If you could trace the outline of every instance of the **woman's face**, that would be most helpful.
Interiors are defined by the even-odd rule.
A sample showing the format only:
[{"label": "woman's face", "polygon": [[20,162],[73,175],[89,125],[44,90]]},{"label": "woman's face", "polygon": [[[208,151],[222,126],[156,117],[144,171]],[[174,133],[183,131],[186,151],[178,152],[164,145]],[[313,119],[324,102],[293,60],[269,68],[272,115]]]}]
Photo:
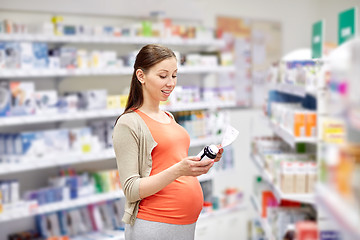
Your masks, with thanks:
[{"label": "woman's face", "polygon": [[156,101],[157,102],[162,101],[166,101],[170,95],[176,85],[177,81],[177,63],[176,58],[169,58],[162,61],[155,65],[151,68],[149,70],[146,74],[138,74],[138,80],[142,83],[144,96],[144,100]]}]

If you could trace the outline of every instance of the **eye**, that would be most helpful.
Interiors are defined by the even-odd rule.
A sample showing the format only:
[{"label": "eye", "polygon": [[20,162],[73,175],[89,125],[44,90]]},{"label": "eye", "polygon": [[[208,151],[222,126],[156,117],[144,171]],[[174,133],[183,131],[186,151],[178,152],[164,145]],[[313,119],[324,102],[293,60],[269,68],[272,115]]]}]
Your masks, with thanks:
[{"label": "eye", "polygon": [[161,80],[162,79],[164,79],[168,76],[164,76],[160,75]]},{"label": "eye", "polygon": [[176,74],[175,76],[171,76],[174,78],[177,78]]}]

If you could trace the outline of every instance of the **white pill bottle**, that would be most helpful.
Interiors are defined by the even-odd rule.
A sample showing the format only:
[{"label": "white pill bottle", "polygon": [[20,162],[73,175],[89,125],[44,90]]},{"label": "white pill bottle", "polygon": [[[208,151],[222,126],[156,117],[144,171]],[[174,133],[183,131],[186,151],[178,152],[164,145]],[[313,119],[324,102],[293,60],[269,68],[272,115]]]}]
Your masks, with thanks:
[{"label": "white pill bottle", "polygon": [[215,159],[217,154],[219,151],[218,147],[212,144],[213,145],[206,146],[201,150],[197,156],[198,157],[200,157],[200,160],[207,159]]}]

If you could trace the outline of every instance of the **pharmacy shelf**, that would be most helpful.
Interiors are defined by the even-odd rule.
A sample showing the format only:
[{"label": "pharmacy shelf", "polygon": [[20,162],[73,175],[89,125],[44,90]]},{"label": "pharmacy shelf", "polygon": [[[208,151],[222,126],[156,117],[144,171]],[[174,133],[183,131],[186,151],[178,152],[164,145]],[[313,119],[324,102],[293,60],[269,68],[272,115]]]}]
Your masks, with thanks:
[{"label": "pharmacy shelf", "polygon": [[[111,75],[115,76],[122,75],[131,75],[133,72],[133,68],[129,67],[119,67],[121,68],[97,69],[2,69],[0,73],[0,78],[29,78],[52,77],[66,77],[89,76],[94,76]],[[205,73],[203,74],[212,73],[216,73],[235,72],[235,66],[180,66],[179,69],[179,74],[198,74]]]},{"label": "pharmacy shelf", "polygon": [[278,186],[274,185],[272,185],[272,191],[274,194],[278,202],[279,202],[282,200],[287,200],[295,202],[305,203],[315,205],[315,198],[314,194],[286,194],[282,192]]},{"label": "pharmacy shelf", "polygon": [[267,220],[261,216],[261,210],[260,206],[261,206],[258,202],[258,201],[255,196],[252,195],[250,199],[253,206],[258,215],[258,218],[262,228],[264,231],[265,235],[265,239],[268,240],[275,240],[275,238],[272,233],[271,228]]},{"label": "pharmacy shelf", "polygon": [[310,204],[314,205],[315,203],[315,198],[314,194],[293,194],[283,193],[277,185],[273,183],[273,178],[269,172],[263,167],[265,162],[263,158],[261,156],[251,154],[251,158],[253,162],[258,169],[264,181],[266,181],[277,200],[279,202],[282,200],[287,200],[297,202]]},{"label": "pharmacy shelf", "polygon": [[246,204],[241,202],[233,206],[227,207],[222,208],[217,210],[213,210],[212,212],[201,213],[199,216],[199,221],[208,219],[213,218],[220,217],[220,216],[232,213],[238,211],[246,210],[247,208]]},{"label": "pharmacy shelf", "polygon": [[40,34],[0,34],[0,41],[25,41],[38,42],[61,43],[83,43],[106,44],[119,44],[142,45],[147,44],[156,43],[164,45],[171,45],[194,46],[214,46],[221,47],[225,45],[225,41],[221,39],[213,39],[203,38],[195,39],[169,38],[142,37],[126,37],[104,36],[60,36]]},{"label": "pharmacy shelf", "polygon": [[296,96],[301,97],[305,97],[306,95],[310,95],[314,97],[316,97],[315,89],[314,91],[307,90],[305,86],[294,85],[288,84],[282,83],[284,84],[277,84],[270,86],[271,89],[276,90],[279,92],[280,92]]},{"label": "pharmacy shelf", "polygon": [[31,159],[27,158],[19,164],[0,164],[0,175],[29,171],[38,170],[42,170],[40,169],[55,167],[67,165],[100,161],[111,159],[115,158],[115,154],[113,148],[93,153],[69,153],[59,156],[60,155],[54,156],[50,156],[52,157],[47,156],[36,158]]},{"label": "pharmacy shelf", "polygon": [[92,110],[81,111],[62,113],[55,113],[40,115],[42,114],[34,115],[18,116],[4,117],[0,117],[0,127],[4,127],[22,125],[28,125],[45,123],[56,122],[74,121],[79,120],[86,120],[98,118],[116,117],[123,113],[124,109],[98,109]]},{"label": "pharmacy shelf", "polygon": [[[113,159],[115,158],[114,150],[111,148],[107,149],[93,153],[68,153],[60,156],[57,154],[50,156],[46,156],[39,158],[35,158],[31,159],[27,157],[27,158],[22,161],[21,160],[21,164],[0,164],[0,176],[3,175],[21,172],[38,170],[42,169],[67,165],[92,162]],[[197,147],[220,142],[222,138],[218,137],[207,137],[209,138],[197,139],[191,139],[190,147]]]},{"label": "pharmacy shelf", "polygon": [[74,208],[87,205],[115,199],[124,197],[123,191],[116,191],[118,192],[113,192],[97,194],[66,201],[59,202],[43,205],[38,207],[31,212],[26,209],[15,210],[7,212],[6,211],[0,214],[0,222],[10,221],[28,217],[31,217],[36,215],[49,213],[67,209]]},{"label": "pharmacy shelf", "polygon": [[260,172],[262,177],[266,182],[271,184],[271,186],[273,182],[273,178],[269,172],[265,169],[265,161],[262,156],[260,156],[256,154],[251,154],[251,158],[254,164],[257,168],[259,172]]},{"label": "pharmacy shelf", "polygon": [[[0,117],[0,128],[12,126],[40,124],[44,123],[59,122],[73,121],[80,120],[88,120],[92,119],[105,118],[116,117],[122,114],[124,109],[104,109],[88,110],[63,113],[39,114],[22,116]],[[194,103],[183,104],[173,105],[165,105],[161,106],[161,109],[173,112],[188,111],[210,109],[227,108],[234,107],[236,103],[223,103],[219,102],[215,103],[201,102]]]},{"label": "pharmacy shelf", "polygon": [[305,96],[307,92],[305,88],[305,86],[292,85],[283,83],[281,84],[276,84],[270,87],[274,90],[276,90],[279,92],[285,93],[301,97],[305,97]]},{"label": "pharmacy shelf", "polygon": [[346,239],[360,239],[360,216],[358,211],[355,211],[355,207],[352,206],[348,203],[334,190],[324,185],[324,184],[319,183],[316,187],[316,196],[317,206],[327,213],[336,224],[339,228],[347,237]]},{"label": "pharmacy shelf", "polygon": [[296,137],[289,131],[280,125],[275,123],[271,120],[268,118],[267,118],[269,126],[275,133],[277,135],[280,137],[292,147],[294,148],[297,143],[306,143],[315,144],[318,142],[317,141],[316,137]]}]

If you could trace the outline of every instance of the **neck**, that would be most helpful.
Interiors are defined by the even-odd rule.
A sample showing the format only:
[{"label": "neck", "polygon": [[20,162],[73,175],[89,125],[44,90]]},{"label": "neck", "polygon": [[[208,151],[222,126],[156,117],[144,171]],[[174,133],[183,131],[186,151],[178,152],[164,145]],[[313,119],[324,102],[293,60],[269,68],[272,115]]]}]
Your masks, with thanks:
[{"label": "neck", "polygon": [[149,103],[148,101],[144,101],[143,105],[139,108],[142,111],[149,113],[158,113],[160,112],[159,103],[160,102],[156,103]]}]

